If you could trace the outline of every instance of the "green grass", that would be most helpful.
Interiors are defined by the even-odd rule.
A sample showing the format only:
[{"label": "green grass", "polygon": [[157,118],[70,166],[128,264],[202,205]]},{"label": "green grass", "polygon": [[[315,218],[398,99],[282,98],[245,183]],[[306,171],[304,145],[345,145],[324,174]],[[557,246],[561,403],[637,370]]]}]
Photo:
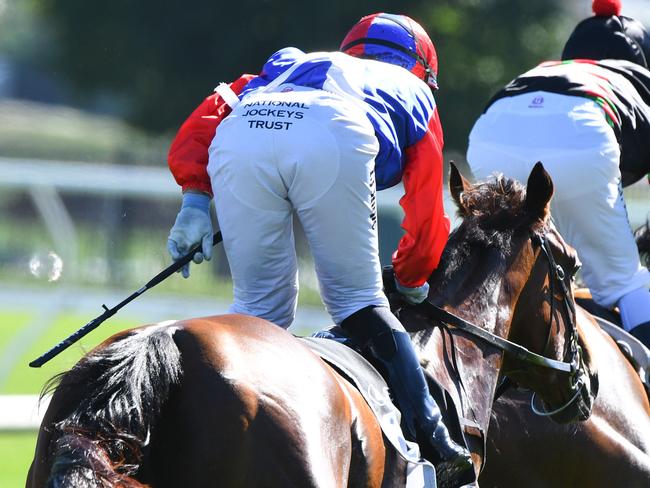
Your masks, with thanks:
[{"label": "green grass", "polygon": [[30,321],[32,317],[31,313],[23,311],[20,312],[4,311],[0,315],[0,353],[4,350],[8,343],[12,340],[16,333]]},{"label": "green grass", "polygon": [[[139,325],[137,321],[128,318],[117,319],[109,326],[97,329],[39,369],[30,368],[27,363],[38,356],[85,323],[89,318],[73,314],[61,314],[46,331],[37,337],[21,357],[0,388],[0,394],[38,394],[47,380],[56,373],[68,369],[80,358],[82,354],[119,330]],[[33,456],[37,435],[37,431],[0,431],[0,488],[16,488],[25,486],[26,475]],[[12,340],[21,328],[28,326],[34,314],[23,311],[1,311],[0,316],[0,354],[4,353],[8,347],[12,347]]]},{"label": "green grass", "polygon": [[34,452],[37,434],[36,431],[9,431],[5,432],[0,432],[0,487],[5,488],[15,488],[24,487],[27,474]]},{"label": "green grass", "polygon": [[[33,341],[23,354],[19,357],[17,363],[0,386],[0,394],[38,394],[47,380],[55,374],[68,369],[74,365],[83,354],[98,344],[106,338],[120,330],[140,325],[139,321],[127,318],[114,318],[112,322],[105,327],[101,327],[85,336],[80,341],[40,368],[29,368],[28,363],[72,333],[89,320],[87,316],[66,313],[57,317],[48,329],[33,337]],[[24,311],[20,312],[4,310],[0,314],[0,355],[4,355],[6,350],[13,346],[12,340],[23,327],[29,326],[34,315]]]},{"label": "green grass", "polygon": [[[35,338],[32,343],[21,356],[13,369],[0,387],[0,394],[38,394],[48,379],[57,373],[68,370],[79,360],[82,355],[118,331],[142,324],[136,320],[125,318],[115,319],[105,327],[100,327],[86,336],[40,368],[29,368],[28,363],[52,347],[88,321],[88,317],[70,314],[63,314],[56,318],[50,327]],[[4,328],[5,320],[5,314],[0,314],[0,328]]]}]

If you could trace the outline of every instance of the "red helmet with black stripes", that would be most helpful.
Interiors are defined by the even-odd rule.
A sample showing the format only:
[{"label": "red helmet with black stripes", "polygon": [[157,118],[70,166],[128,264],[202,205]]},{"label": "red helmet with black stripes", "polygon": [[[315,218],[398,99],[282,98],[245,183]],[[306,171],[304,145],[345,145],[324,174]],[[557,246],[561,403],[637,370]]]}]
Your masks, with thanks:
[{"label": "red helmet with black stripes", "polygon": [[375,59],[403,67],[421,79],[434,89],[438,88],[437,80],[438,64],[436,51],[430,38],[422,26],[407,16],[384,13],[376,13],[364,17],[352,27],[341,44],[340,51],[356,57]]}]

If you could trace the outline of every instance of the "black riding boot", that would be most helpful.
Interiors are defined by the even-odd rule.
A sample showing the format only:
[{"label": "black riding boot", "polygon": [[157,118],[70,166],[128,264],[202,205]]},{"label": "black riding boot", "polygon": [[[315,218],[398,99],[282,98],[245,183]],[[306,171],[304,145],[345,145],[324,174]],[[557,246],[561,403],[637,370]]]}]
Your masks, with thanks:
[{"label": "black riding boot", "polygon": [[636,338],[641,342],[650,350],[650,322],[645,322],[639,325],[638,325],[630,330],[629,332]]},{"label": "black riding boot", "polygon": [[444,488],[459,486],[460,479],[466,479],[473,469],[469,451],[455,442],[450,436],[437,405],[430,393],[422,370],[408,334],[399,321],[386,307],[366,307],[344,320],[341,325],[357,342],[369,345],[373,354],[387,370],[389,385],[395,396],[404,417],[405,425],[413,436],[419,431],[423,433],[438,457],[435,461],[439,487]]}]

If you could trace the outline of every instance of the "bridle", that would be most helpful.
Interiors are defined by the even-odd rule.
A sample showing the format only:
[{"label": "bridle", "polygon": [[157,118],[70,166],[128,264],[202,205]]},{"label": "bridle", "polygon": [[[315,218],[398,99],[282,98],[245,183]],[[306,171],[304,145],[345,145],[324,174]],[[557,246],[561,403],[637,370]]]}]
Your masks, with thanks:
[{"label": "bridle", "polygon": [[[481,340],[521,361],[535,366],[539,366],[570,374],[572,397],[565,404],[551,411],[535,406],[535,393],[531,398],[531,409],[536,415],[545,416],[552,416],[566,409],[578,399],[585,385],[584,363],[582,361],[582,351],[578,343],[578,334],[576,324],[576,310],[569,291],[564,281],[565,273],[562,267],[555,262],[547,237],[534,233],[531,237],[532,243],[539,246],[548,263],[549,271],[549,286],[551,306],[551,312],[545,344],[542,354],[535,353],[520,345],[492,333],[468,321],[441,308],[427,300],[416,306],[422,313],[443,323],[461,330],[474,338]],[[553,321],[555,314],[555,283],[559,284],[567,319],[567,325],[570,335],[565,347],[564,360],[560,361],[549,358],[543,355],[548,347],[551,336]]]},{"label": "bridle", "polygon": [[544,352],[548,347],[551,335],[553,318],[555,314],[555,283],[559,284],[567,322],[566,326],[570,329],[570,336],[568,342],[565,346],[565,356],[571,356],[571,368],[569,372],[571,381],[571,390],[573,394],[567,402],[554,410],[550,411],[535,406],[535,392],[532,393],[530,405],[534,414],[549,417],[559,413],[567,408],[577,400],[585,386],[584,381],[587,376],[582,369],[584,365],[582,361],[582,350],[578,343],[578,333],[576,323],[576,313],[575,306],[565,282],[565,273],[562,267],[555,262],[550,246],[547,239],[538,234],[534,234],[531,238],[533,243],[537,243],[549,262],[549,272],[551,276],[549,283],[550,304],[551,310],[547,335],[544,348]]}]

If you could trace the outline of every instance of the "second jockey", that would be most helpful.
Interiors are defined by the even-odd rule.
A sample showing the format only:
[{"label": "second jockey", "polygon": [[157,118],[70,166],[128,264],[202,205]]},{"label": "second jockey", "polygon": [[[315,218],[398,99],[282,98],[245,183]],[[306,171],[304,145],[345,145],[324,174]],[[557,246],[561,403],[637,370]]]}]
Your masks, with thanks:
[{"label": "second jockey", "polygon": [[523,181],[537,161],[541,161],[552,177],[556,190],[550,207],[555,224],[564,237],[578,252],[583,265],[582,275],[597,304],[610,309],[618,306],[624,328],[650,348],[650,273],[641,263],[632,230],[629,223],[622,188],[650,174],[650,36],[638,21],[620,14],[620,1],[594,0],[593,5],[595,15],[579,23],[565,45],[561,61],[546,62],[519,76],[494,96],[470,133],[467,158],[475,177],[484,178],[496,171]]}]

